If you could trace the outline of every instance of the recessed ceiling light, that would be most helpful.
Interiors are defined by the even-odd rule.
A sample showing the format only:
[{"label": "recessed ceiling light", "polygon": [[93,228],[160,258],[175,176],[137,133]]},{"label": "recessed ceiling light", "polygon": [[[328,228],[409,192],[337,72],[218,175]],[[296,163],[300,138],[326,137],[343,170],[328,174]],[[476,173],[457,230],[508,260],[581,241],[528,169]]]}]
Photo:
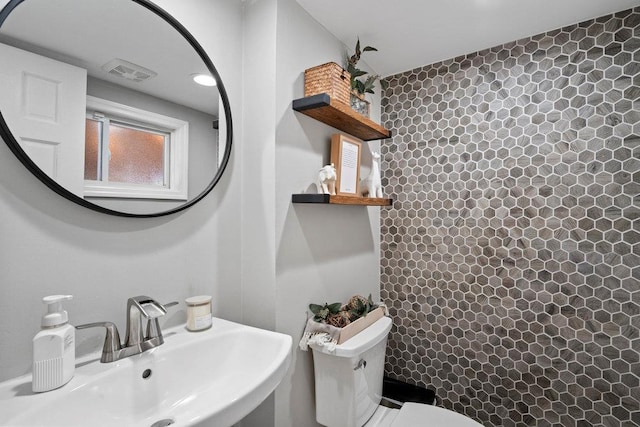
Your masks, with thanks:
[{"label": "recessed ceiling light", "polygon": [[195,82],[201,85],[206,86],[216,86],[216,80],[211,76],[207,74],[193,74],[192,77]]}]

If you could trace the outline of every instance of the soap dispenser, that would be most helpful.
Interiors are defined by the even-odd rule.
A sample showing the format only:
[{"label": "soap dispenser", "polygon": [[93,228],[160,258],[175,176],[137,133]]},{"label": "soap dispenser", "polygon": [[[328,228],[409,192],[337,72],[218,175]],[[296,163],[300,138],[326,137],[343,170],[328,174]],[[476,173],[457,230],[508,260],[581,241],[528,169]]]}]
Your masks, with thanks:
[{"label": "soap dispenser", "polygon": [[32,391],[37,392],[44,392],[58,388],[70,381],[73,376],[75,368],[75,328],[68,324],[68,313],[62,309],[62,301],[73,299],[71,295],[55,295],[43,297],[43,303],[47,304],[47,312],[42,318],[42,329],[33,339],[33,370]]}]

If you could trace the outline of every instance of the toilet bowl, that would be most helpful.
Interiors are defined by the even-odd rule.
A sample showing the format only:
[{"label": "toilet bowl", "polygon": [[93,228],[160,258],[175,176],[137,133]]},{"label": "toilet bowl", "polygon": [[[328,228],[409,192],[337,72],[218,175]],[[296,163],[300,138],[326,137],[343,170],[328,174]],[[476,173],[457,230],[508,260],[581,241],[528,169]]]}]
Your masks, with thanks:
[{"label": "toilet bowl", "polygon": [[388,334],[392,323],[390,318],[383,317],[352,338],[330,350],[325,346],[317,344],[309,344],[313,351],[316,399],[316,419],[319,424],[328,427],[471,427],[477,427],[482,425],[467,417],[449,410],[430,405],[414,403],[406,403],[399,409],[391,409],[381,405],[385,352]]},{"label": "toilet bowl", "polygon": [[429,405],[409,402],[404,404],[401,409],[393,409],[379,406],[367,423],[363,427],[482,427],[482,425],[471,419],[465,416],[449,410],[440,407]]}]

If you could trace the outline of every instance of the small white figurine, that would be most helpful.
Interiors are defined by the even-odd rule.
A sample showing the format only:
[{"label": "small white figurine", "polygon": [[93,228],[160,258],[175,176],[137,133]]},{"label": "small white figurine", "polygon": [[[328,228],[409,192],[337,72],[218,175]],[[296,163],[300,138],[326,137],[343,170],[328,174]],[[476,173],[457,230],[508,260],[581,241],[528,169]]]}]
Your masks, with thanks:
[{"label": "small white figurine", "polygon": [[322,168],[318,171],[317,192],[320,194],[325,194],[336,195],[335,185],[336,181],[336,170],[333,163]]},{"label": "small white figurine", "polygon": [[380,154],[376,152],[372,152],[372,167],[369,176],[361,181],[360,190],[362,197],[383,198],[380,174],[379,164]]}]

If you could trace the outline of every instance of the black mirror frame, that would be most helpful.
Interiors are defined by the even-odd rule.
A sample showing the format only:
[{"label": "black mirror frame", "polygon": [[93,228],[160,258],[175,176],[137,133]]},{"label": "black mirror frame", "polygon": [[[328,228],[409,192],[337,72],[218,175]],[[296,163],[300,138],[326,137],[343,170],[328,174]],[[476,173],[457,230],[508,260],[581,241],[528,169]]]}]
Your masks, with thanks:
[{"label": "black mirror frame", "polygon": [[[131,0],[154,13],[163,19],[184,37],[203,61],[211,74],[215,79],[225,112],[226,130],[226,143],[224,155],[215,176],[206,188],[197,196],[179,207],[155,213],[145,214],[137,214],[118,211],[102,207],[86,200],[70,192],[52,179],[35,164],[21,147],[11,132],[0,110],[0,134],[14,154],[26,168],[50,189],[69,200],[77,204],[100,213],[116,216],[134,218],[148,218],[165,216],[185,210],[201,200],[213,189],[220,179],[228,164],[230,158],[233,138],[231,111],[227,94],[219,74],[208,56],[202,47],[183,25],[167,12],[149,0]],[[11,0],[0,12],[0,28],[13,10],[25,0]]]}]

